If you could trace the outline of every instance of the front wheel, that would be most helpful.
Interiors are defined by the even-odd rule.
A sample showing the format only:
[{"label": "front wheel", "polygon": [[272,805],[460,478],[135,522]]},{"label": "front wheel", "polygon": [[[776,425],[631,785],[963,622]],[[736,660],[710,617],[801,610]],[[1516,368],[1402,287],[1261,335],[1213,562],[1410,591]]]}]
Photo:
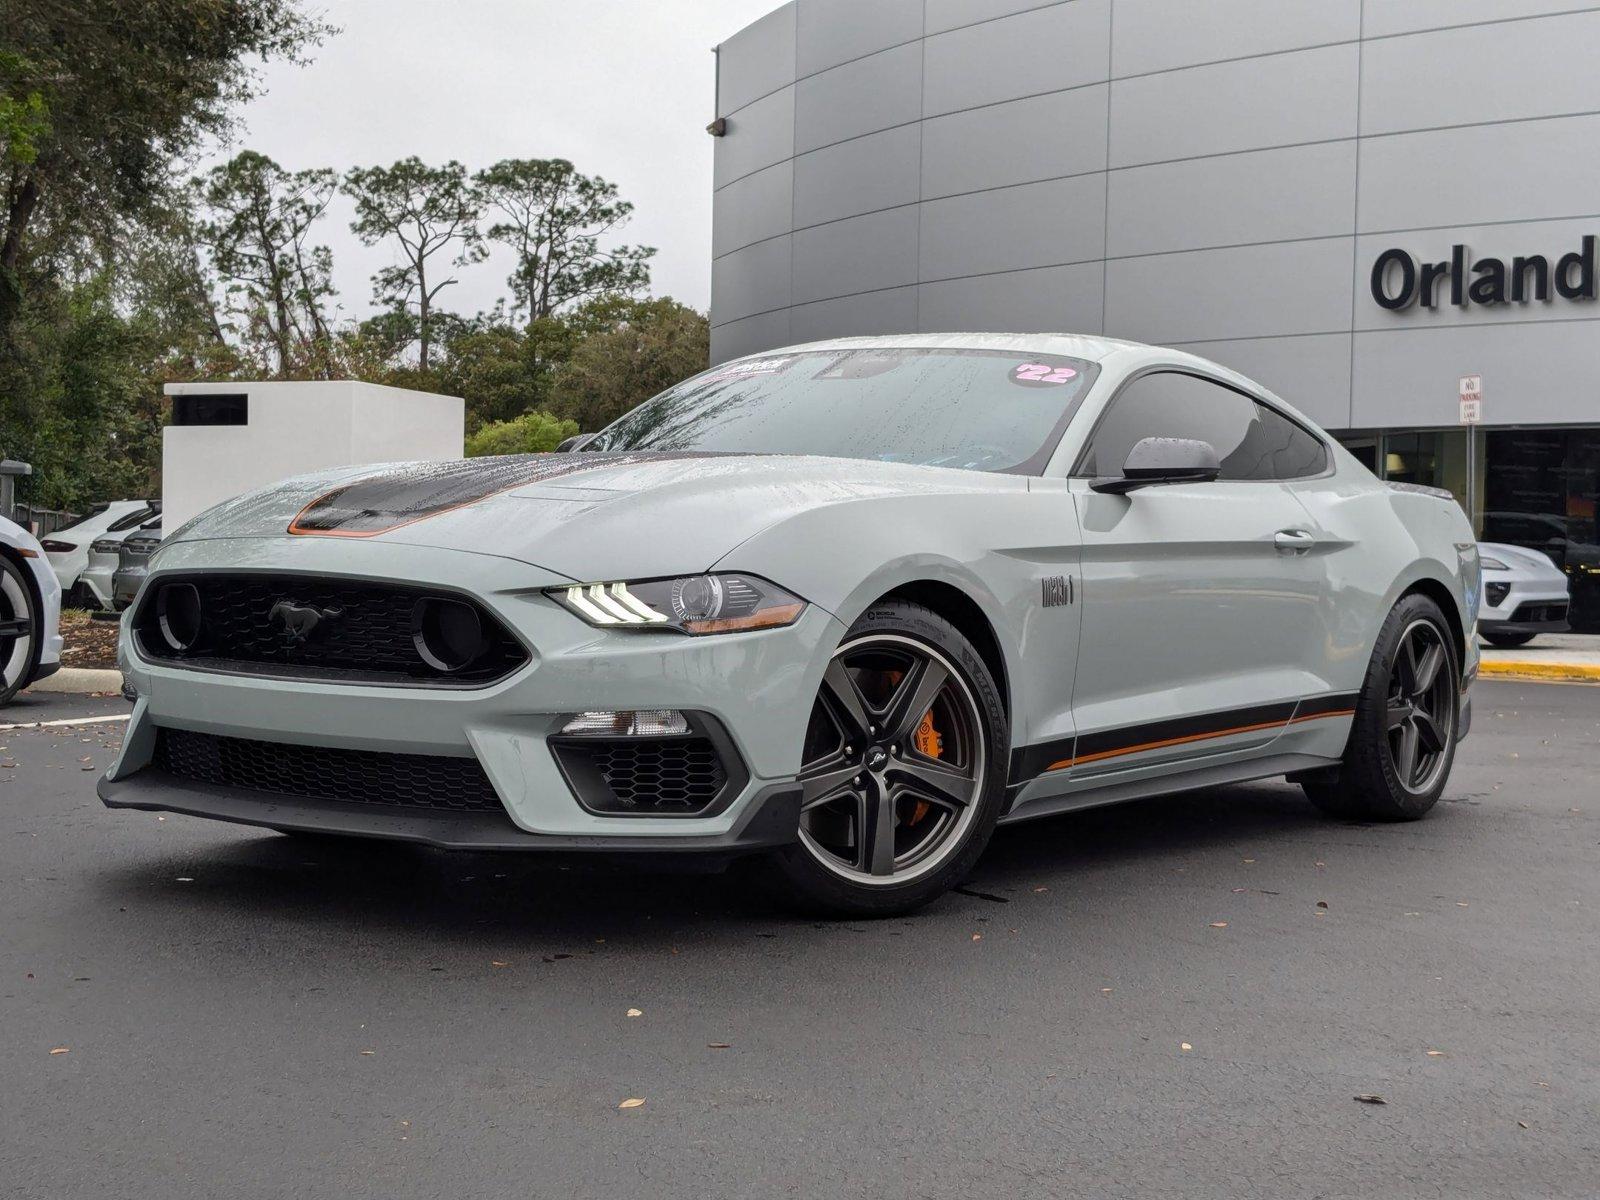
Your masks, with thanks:
[{"label": "front wheel", "polygon": [[1424,596],[1413,594],[1402,599],[1384,622],[1358,702],[1342,764],[1331,772],[1319,772],[1300,781],[1310,800],[1324,811],[1341,818],[1398,821],[1419,819],[1436,804],[1452,768],[1460,708],[1460,668],[1454,640],[1439,606]]},{"label": "front wheel", "polygon": [[785,899],[807,910],[854,916],[888,916],[916,910],[961,881],[987,844],[999,817],[1005,793],[1008,739],[1004,709],[993,676],[968,639],[935,612],[905,601],[877,605],[853,626],[831,658],[808,725],[801,757],[802,806],[798,842],[778,853],[776,863]]},{"label": "front wheel", "polygon": [[30,681],[37,665],[40,645],[38,607],[22,568],[9,558],[0,555],[0,706],[9,703],[20,689]]}]

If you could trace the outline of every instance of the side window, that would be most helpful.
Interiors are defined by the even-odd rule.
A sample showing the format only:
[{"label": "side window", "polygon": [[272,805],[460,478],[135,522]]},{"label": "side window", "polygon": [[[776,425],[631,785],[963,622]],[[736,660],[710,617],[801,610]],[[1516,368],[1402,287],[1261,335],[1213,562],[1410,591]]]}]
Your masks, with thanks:
[{"label": "side window", "polygon": [[130,529],[149,519],[153,515],[153,510],[148,507],[136,510],[114,521],[108,528],[108,532],[119,532]]},{"label": "side window", "polygon": [[1321,474],[1328,467],[1328,454],[1324,443],[1302,427],[1276,411],[1258,403],[1262,438],[1270,454],[1272,477],[1282,480],[1305,478]]},{"label": "side window", "polygon": [[1176,372],[1159,372],[1139,377],[1121,391],[1102,420],[1076,474],[1087,476],[1118,476],[1132,447],[1146,437],[1186,438],[1208,442],[1216,450],[1222,467],[1221,478],[1232,480],[1264,480],[1294,478],[1320,473],[1326,466],[1326,451],[1320,441],[1283,416],[1239,392],[1200,377]]}]

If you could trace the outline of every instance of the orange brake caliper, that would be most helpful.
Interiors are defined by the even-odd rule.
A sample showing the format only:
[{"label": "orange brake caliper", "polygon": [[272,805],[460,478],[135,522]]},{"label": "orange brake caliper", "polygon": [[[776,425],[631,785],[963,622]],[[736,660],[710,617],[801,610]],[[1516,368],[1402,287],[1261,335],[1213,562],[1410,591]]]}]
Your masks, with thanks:
[{"label": "orange brake caliper", "polygon": [[[942,739],[935,726],[931,708],[923,717],[913,736],[913,743],[917,751],[927,757],[937,759],[942,756]],[[909,824],[916,824],[926,816],[931,806],[927,801],[918,800]]]}]

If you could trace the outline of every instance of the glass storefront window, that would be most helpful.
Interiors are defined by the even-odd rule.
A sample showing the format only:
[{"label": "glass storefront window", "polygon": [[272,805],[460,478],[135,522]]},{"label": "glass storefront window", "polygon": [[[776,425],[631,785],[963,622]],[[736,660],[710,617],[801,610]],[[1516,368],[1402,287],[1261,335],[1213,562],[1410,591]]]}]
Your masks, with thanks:
[{"label": "glass storefront window", "polygon": [[1468,438],[1465,430],[1433,430],[1387,434],[1383,439],[1384,479],[1442,488],[1453,493],[1465,508],[1468,495]]},{"label": "glass storefront window", "polygon": [[1600,533],[1597,529],[1597,500],[1600,496],[1600,429],[1528,429],[1485,431],[1486,459],[1482,540],[1517,544],[1546,553],[1569,575],[1572,596],[1571,623],[1578,632],[1600,632]]}]

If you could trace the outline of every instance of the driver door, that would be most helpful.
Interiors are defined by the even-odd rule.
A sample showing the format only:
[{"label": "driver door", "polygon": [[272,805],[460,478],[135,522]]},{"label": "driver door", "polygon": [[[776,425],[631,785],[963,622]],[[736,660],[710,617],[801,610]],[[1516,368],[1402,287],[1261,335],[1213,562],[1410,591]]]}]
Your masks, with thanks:
[{"label": "driver door", "polygon": [[[1078,777],[1148,766],[1178,768],[1198,757],[1259,747],[1273,740],[1294,717],[1296,703],[1325,689],[1309,664],[1320,662],[1317,604],[1328,583],[1313,524],[1294,494],[1280,482],[1284,425],[1309,434],[1254,398],[1198,374],[1160,370],[1137,376],[1111,401],[1071,482],[1082,531],[1082,630],[1072,705],[1079,733],[1072,766]],[[1129,449],[1145,437],[1187,437],[1211,443],[1224,467],[1218,481],[1146,487],[1126,495],[1100,494],[1090,487],[1093,477],[1119,475]]]}]

